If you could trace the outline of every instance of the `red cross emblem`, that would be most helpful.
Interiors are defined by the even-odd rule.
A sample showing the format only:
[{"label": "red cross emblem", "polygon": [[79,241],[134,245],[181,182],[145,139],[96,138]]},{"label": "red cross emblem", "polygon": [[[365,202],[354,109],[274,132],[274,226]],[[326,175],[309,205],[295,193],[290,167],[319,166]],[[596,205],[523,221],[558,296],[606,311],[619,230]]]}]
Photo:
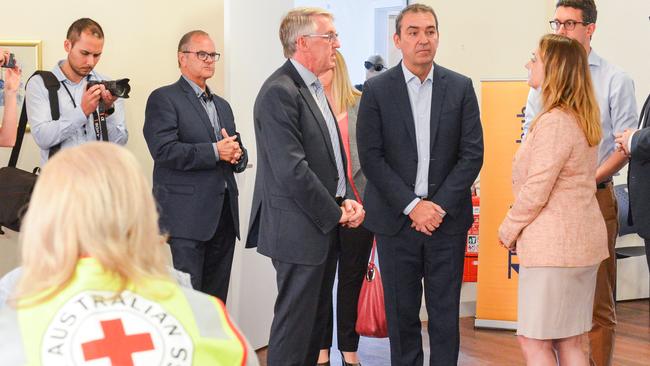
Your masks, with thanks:
[{"label": "red cross emblem", "polygon": [[143,333],[126,336],[121,319],[113,319],[100,322],[104,334],[104,338],[81,344],[85,361],[89,361],[108,357],[114,366],[134,366],[132,358],[133,353],[153,350],[154,348],[150,333]]}]

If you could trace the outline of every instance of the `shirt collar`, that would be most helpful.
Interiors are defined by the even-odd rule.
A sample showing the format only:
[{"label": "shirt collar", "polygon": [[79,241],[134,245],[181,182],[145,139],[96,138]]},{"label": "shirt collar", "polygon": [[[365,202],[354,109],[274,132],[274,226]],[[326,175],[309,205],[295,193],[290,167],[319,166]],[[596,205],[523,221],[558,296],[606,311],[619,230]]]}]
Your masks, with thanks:
[{"label": "shirt collar", "polygon": [[197,97],[201,97],[202,96],[204,92],[209,97],[207,98],[211,98],[212,94],[208,86],[206,85],[205,91],[200,88],[197,84],[188,78],[184,75],[181,76],[188,82],[188,84],[191,86]]},{"label": "shirt collar", "polygon": [[292,58],[290,58],[290,61],[296,69],[306,85],[310,87],[317,80],[318,80],[317,76],[312,72],[309,70],[299,62]]},{"label": "shirt collar", "polygon": [[[418,83],[422,84],[417,76],[410,71],[405,65],[403,61],[402,60],[401,65],[406,83],[409,84],[413,78],[417,79]],[[435,66],[435,64],[433,64],[426,78],[425,79],[425,83],[428,79],[432,81],[433,73]]]},{"label": "shirt collar", "polygon": [[601,60],[601,58],[592,48],[589,54],[588,59],[589,66],[600,66],[602,58]]},{"label": "shirt collar", "polygon": [[[61,67],[66,60],[60,60],[53,69],[52,72],[60,82],[68,81],[66,82],[69,84],[73,84],[71,85],[79,84],[73,82],[66,77],[61,68]],[[82,78],[82,82],[83,80],[84,79],[88,80],[90,79],[99,80],[94,70],[92,70],[86,77]]]}]

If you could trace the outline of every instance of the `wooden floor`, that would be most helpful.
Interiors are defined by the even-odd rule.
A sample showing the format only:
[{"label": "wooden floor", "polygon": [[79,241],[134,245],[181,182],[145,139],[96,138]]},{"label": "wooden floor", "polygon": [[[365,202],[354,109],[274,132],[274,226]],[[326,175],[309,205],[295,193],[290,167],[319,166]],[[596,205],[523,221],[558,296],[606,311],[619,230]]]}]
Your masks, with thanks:
[{"label": "wooden floor", "polygon": [[[504,366],[511,365],[523,365],[524,363],[514,332],[510,331],[488,330],[474,329],[474,318],[461,318],[461,353],[459,359],[459,365],[465,366],[486,365]],[[614,358],[614,365],[627,366],[650,366],[650,311],[648,299],[639,301],[619,302],[617,306],[618,318],[617,334]],[[257,352],[261,366],[266,366],[266,349]]]}]

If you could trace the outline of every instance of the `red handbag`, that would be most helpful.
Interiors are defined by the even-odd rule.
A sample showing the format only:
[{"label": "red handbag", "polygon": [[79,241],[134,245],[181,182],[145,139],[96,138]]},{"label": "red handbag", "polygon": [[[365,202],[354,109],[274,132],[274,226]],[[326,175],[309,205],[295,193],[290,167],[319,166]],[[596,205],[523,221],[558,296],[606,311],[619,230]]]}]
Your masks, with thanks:
[{"label": "red handbag", "polygon": [[384,301],[384,293],[383,286],[379,270],[374,264],[374,260],[376,249],[376,241],[373,241],[373,245],[367,271],[362,284],[358,304],[358,314],[355,329],[358,334],[362,336],[378,338],[386,338],[388,335],[385,306]]}]

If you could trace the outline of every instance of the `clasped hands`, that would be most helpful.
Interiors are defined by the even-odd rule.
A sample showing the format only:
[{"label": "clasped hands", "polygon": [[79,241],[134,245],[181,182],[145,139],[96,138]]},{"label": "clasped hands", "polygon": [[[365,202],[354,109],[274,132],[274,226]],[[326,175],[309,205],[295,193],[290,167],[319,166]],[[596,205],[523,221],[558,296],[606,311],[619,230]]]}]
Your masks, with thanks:
[{"label": "clasped hands", "polygon": [[629,157],[631,152],[629,151],[628,146],[628,142],[630,137],[633,133],[637,131],[637,129],[625,129],[624,132],[620,133],[615,133],[615,141],[617,150],[623,153],[627,156]]},{"label": "clasped hands", "polygon": [[361,225],[365,217],[365,211],[360,203],[354,200],[346,199],[341,205],[342,215],[339,222],[342,226],[350,228],[355,228]]},{"label": "clasped hands", "polygon": [[243,154],[243,152],[239,143],[236,135],[230,137],[224,127],[223,129],[222,127],[221,132],[223,139],[217,142],[216,145],[219,154],[219,158],[223,161],[229,162],[231,164],[235,164],[239,161]]},{"label": "clasped hands", "polygon": [[409,216],[412,221],[411,227],[417,231],[429,236],[441,225],[446,212],[438,205],[433,202],[424,199],[420,200],[409,214]]}]

